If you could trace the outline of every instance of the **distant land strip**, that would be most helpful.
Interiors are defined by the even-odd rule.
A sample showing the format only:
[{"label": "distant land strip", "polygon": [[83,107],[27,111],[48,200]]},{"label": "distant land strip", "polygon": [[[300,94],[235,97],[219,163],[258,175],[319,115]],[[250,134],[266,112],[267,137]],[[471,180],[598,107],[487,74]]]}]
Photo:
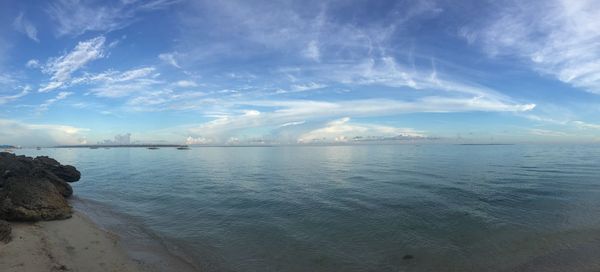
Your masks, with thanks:
[{"label": "distant land strip", "polygon": [[155,147],[159,148],[162,147],[189,147],[186,145],[164,144],[125,144],[121,145],[117,144],[109,144],[105,145],[62,145],[54,146],[54,148],[114,148],[127,147],[125,148],[136,147],[144,148]]},{"label": "distant land strip", "polygon": [[514,145],[516,144],[506,143],[461,143],[456,145],[474,146],[486,146],[507,145]]}]

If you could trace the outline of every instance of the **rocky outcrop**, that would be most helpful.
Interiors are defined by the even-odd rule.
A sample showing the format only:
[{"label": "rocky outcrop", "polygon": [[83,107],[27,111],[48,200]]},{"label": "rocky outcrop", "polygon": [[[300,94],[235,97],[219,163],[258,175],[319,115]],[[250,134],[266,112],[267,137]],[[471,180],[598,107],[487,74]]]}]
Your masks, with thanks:
[{"label": "rocky outcrop", "polygon": [[7,222],[3,220],[0,220],[0,243],[6,243],[10,242],[12,238],[11,235],[12,230],[11,225]]},{"label": "rocky outcrop", "polygon": [[11,221],[33,221],[48,220],[65,219],[71,217],[72,210],[66,200],[49,180],[28,177],[10,178],[5,184],[0,192],[0,218]]},{"label": "rocky outcrop", "polygon": [[73,166],[63,165],[51,158],[44,156],[34,158],[23,156],[18,156],[4,152],[0,152],[0,219],[11,221],[31,221],[65,219],[71,217],[72,209],[65,198],[73,194],[72,188],[67,182],[74,182],[80,179],[80,173]]},{"label": "rocky outcrop", "polygon": [[65,197],[71,196],[73,192],[71,187],[67,182],[74,182],[79,180],[81,175],[79,171],[74,167],[69,165],[62,165],[57,161],[46,156],[41,156],[34,158],[23,156],[17,156],[13,154],[5,152],[0,152],[0,188],[10,177],[23,177],[27,176],[37,178],[42,178],[46,179],[56,186],[57,190]]},{"label": "rocky outcrop", "polygon": [[81,176],[80,172],[74,167],[69,165],[62,165],[57,161],[53,159],[46,156],[39,156],[33,159],[34,164],[41,168],[45,169],[57,176],[58,178],[62,179],[67,182],[75,182],[79,180]]}]

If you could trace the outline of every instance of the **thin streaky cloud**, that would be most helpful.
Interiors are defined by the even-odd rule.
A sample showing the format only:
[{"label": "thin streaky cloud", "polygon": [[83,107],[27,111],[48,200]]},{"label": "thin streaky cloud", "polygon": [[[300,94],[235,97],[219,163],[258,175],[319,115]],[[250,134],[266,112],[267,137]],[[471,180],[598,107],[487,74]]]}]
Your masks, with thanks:
[{"label": "thin streaky cloud", "polygon": [[20,13],[15,19],[13,22],[13,25],[16,30],[24,34],[32,40],[36,42],[39,42],[37,35],[38,32],[36,27],[28,20],[24,17],[24,13]]},{"label": "thin streaky cloud", "polygon": [[483,19],[485,27],[467,27],[462,29],[461,33],[469,42],[481,44],[486,51],[492,55],[515,55],[536,70],[553,76],[559,80],[581,89],[594,93],[600,93],[600,27],[600,3],[592,0],[569,1],[561,0],[553,0],[540,3],[526,3],[519,1],[508,1],[501,11],[489,20]]},{"label": "thin streaky cloud", "polygon": [[[73,144],[81,139],[90,143],[103,142],[110,131],[142,141],[203,144],[295,144],[319,141],[363,144],[385,141],[508,141],[594,142],[599,139],[596,118],[600,114],[598,29],[599,5],[590,0],[572,1],[552,0],[536,4],[505,0],[493,2],[467,1],[460,5],[440,0],[398,1],[264,1],[83,0],[59,0],[39,5],[11,0],[2,6],[8,27],[0,30],[0,118],[24,131],[46,128],[59,136],[39,135]],[[61,125],[74,128],[86,128],[69,137],[55,128]],[[9,137],[0,135],[0,142],[24,141],[13,134]],[[32,146],[43,138],[27,138]],[[457,140],[456,135],[469,135]]]},{"label": "thin streaky cloud", "polygon": [[51,76],[49,83],[38,90],[41,92],[47,92],[58,88],[67,84],[70,79],[72,74],[83,67],[88,63],[97,59],[104,57],[104,47],[105,37],[100,36],[86,41],[79,42],[72,51],[61,56],[49,59],[47,63],[42,67],[42,71]]}]

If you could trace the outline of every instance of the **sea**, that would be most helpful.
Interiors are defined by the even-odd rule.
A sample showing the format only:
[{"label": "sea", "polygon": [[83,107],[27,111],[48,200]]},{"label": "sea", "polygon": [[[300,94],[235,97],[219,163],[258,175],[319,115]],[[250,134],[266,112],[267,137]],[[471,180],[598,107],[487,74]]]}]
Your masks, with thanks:
[{"label": "sea", "polygon": [[132,148],[66,148],[20,149],[15,152],[31,156],[46,155],[76,167],[83,173],[81,180],[73,184],[75,194],[72,200],[74,207],[104,228],[121,236],[121,242],[131,255],[163,271],[513,271],[600,271],[600,145],[534,144],[497,145],[399,144],[387,145],[233,147],[193,147],[189,150]]}]

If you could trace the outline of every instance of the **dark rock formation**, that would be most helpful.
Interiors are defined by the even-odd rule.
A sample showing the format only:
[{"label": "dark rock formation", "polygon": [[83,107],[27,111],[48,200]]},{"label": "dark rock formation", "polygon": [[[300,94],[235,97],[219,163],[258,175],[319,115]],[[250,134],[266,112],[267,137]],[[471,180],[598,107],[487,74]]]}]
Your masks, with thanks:
[{"label": "dark rock formation", "polygon": [[36,165],[51,172],[53,174],[67,182],[75,182],[79,180],[81,176],[80,172],[74,167],[69,165],[62,165],[57,161],[53,159],[46,156],[39,156],[32,160]]},{"label": "dark rock formation", "polygon": [[0,152],[0,219],[12,221],[32,221],[63,219],[71,217],[72,209],[64,198],[71,196],[73,191],[68,182],[74,182],[80,179],[80,173],[73,166],[63,165],[51,158],[44,156],[34,158],[23,156],[16,156],[10,153]]},{"label": "dark rock formation", "polygon": [[11,236],[12,229],[10,224],[8,222],[1,220],[0,221],[0,242],[5,243],[6,243],[10,242],[12,237]]},{"label": "dark rock formation", "polygon": [[72,214],[72,210],[67,201],[50,181],[43,179],[38,179],[30,177],[15,177],[6,181],[0,193],[0,218],[10,221],[34,221],[64,219],[69,218]]},{"label": "dark rock formation", "polygon": [[55,160],[46,156],[41,156],[34,158],[23,156],[17,156],[13,154],[5,152],[0,152],[0,187],[2,187],[4,182],[11,177],[19,177],[28,176],[38,178],[45,178],[57,187],[58,190],[63,196],[68,197],[72,195],[72,187],[66,182],[74,182],[79,180],[81,175],[79,171],[75,169],[75,167],[68,165],[62,165]]},{"label": "dark rock formation", "polygon": [[42,168],[38,168],[36,167],[31,171],[31,175],[36,178],[43,179],[45,179],[52,183],[55,186],[59,193],[65,197],[69,197],[72,195],[73,191],[71,186],[64,180],[55,175],[54,173]]}]

